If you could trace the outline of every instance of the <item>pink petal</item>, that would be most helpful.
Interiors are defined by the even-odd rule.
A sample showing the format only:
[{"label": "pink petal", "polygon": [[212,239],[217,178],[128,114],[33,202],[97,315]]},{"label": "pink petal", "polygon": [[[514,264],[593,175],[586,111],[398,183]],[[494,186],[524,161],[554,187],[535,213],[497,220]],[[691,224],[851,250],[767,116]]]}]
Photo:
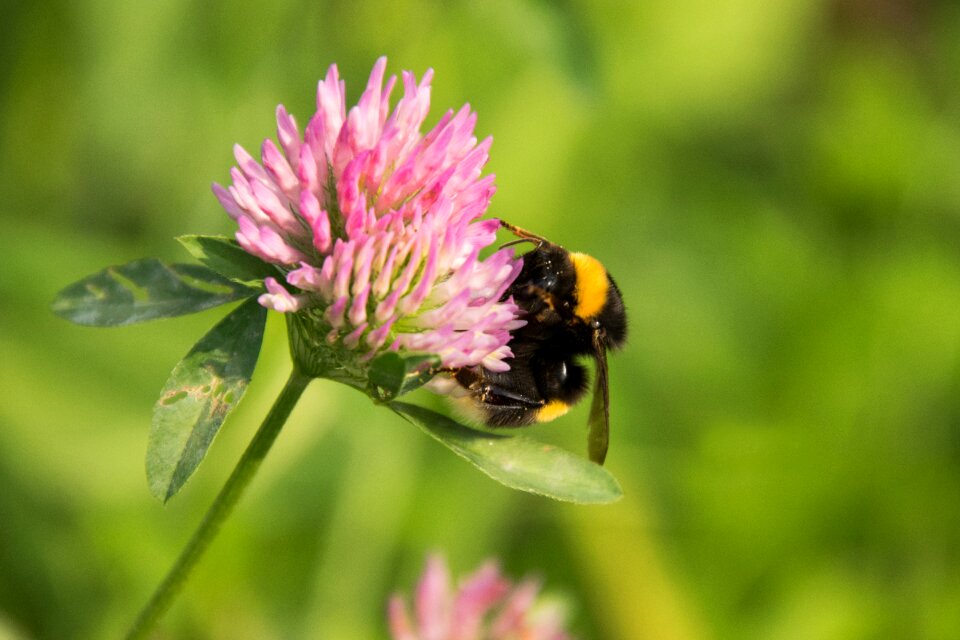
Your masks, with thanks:
[{"label": "pink petal", "polygon": [[368,323],[362,323],[361,325],[352,331],[343,338],[343,343],[346,348],[351,349],[355,349],[358,345],[363,334],[368,328]]},{"label": "pink petal", "polygon": [[461,586],[454,602],[450,640],[476,640],[485,616],[490,610],[510,589],[510,583],[502,578],[496,564],[488,561]]},{"label": "pink petal", "polygon": [[292,115],[288,114],[283,105],[278,105],[276,110],[277,130],[277,136],[286,157],[295,171],[298,167],[299,151],[301,142],[299,132],[295,120]]},{"label": "pink petal", "polygon": [[348,312],[348,319],[351,324],[355,326],[359,326],[366,323],[367,316],[367,312],[366,308],[367,302],[370,292],[370,286],[369,284],[357,294],[354,294],[353,301]]},{"label": "pink petal", "polygon": [[393,640],[418,640],[418,639],[412,628],[407,607],[400,596],[395,595],[390,598],[388,609],[388,619],[390,632]]},{"label": "pink petal", "polygon": [[504,636],[522,631],[525,616],[527,616],[535,600],[540,587],[537,581],[528,579],[516,588],[509,596],[499,616],[493,623],[491,629],[494,636]]},{"label": "pink petal", "polygon": [[258,302],[263,306],[282,313],[297,311],[301,308],[301,300],[297,297],[292,295],[273,278],[269,277],[263,281],[268,292],[258,297]]},{"label": "pink petal", "polygon": [[335,329],[341,328],[344,324],[344,313],[349,303],[349,298],[346,296],[342,296],[335,301],[326,311],[324,315],[330,325]]},{"label": "pink petal", "polygon": [[299,188],[299,180],[287,160],[272,140],[268,139],[262,144],[261,155],[264,167],[272,180],[290,200],[295,198]]},{"label": "pink petal", "polygon": [[447,632],[449,621],[450,598],[449,589],[449,577],[446,565],[440,556],[433,554],[428,557],[425,571],[417,587],[415,601],[416,616],[422,640],[441,640]]}]

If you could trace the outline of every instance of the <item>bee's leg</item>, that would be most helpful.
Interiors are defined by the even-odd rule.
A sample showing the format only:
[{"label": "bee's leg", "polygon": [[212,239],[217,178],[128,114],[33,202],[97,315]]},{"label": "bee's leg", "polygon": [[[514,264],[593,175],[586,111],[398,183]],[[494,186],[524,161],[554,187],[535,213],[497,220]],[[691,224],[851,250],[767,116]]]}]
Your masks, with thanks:
[{"label": "bee's leg", "polygon": [[481,384],[484,377],[482,368],[477,367],[471,368],[460,368],[450,369],[450,371],[457,382],[463,387],[469,390],[473,390],[477,385]]},{"label": "bee's leg", "polygon": [[515,427],[528,425],[536,423],[538,414],[545,404],[543,400],[533,399],[515,391],[494,385],[486,384],[473,393],[472,398],[475,407],[483,417],[482,421],[486,424],[493,427]]},{"label": "bee's leg", "polygon": [[519,392],[489,383],[484,383],[476,390],[475,395],[478,401],[486,405],[490,405],[507,408],[530,409],[540,409],[544,404],[543,399],[535,399]]},{"label": "bee's leg", "polygon": [[469,390],[476,401],[482,404],[506,408],[527,409],[538,409],[544,405],[544,401],[495,383],[486,377],[482,368],[466,368],[456,371],[455,376],[456,381]]}]

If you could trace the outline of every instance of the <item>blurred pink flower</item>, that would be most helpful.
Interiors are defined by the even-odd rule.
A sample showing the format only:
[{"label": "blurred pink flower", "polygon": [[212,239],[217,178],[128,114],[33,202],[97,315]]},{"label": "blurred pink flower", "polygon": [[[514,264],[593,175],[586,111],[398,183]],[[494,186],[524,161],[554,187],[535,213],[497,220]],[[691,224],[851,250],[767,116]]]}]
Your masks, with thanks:
[{"label": "blurred pink flower", "polygon": [[502,576],[497,565],[489,560],[461,583],[458,589],[451,590],[448,569],[443,559],[437,555],[430,555],[414,597],[414,620],[410,616],[407,605],[401,595],[394,595],[389,602],[388,612],[390,629],[393,640],[571,640],[564,629],[565,613],[559,603],[538,603],[539,582],[529,578],[515,585]]},{"label": "blurred pink flower", "polygon": [[418,82],[411,72],[402,73],[403,95],[391,112],[389,98],[397,78],[384,79],[386,58],[378,59],[358,104],[346,111],[344,85],[334,64],[317,88],[317,109],[302,136],[293,117],[281,105],[277,109],[277,142],[264,140],[259,163],[238,145],[234,149],[238,166],[231,170],[232,186],[213,185],[214,194],[237,224],[236,240],[247,252],[279,267],[278,278],[267,278],[260,304],[280,312],[312,311],[328,341],[370,356],[386,348],[438,354],[446,367],[483,366],[492,370],[505,370],[510,331],[523,324],[513,300],[499,300],[522,266],[510,249],[501,249],[481,261],[479,252],[494,242],[499,220],[480,220],[494,192],[493,175],[481,176],[491,142],[489,137],[478,144],[473,134],[476,117],[467,104],[455,113],[449,110],[426,136],[419,131],[429,111],[431,69]]}]

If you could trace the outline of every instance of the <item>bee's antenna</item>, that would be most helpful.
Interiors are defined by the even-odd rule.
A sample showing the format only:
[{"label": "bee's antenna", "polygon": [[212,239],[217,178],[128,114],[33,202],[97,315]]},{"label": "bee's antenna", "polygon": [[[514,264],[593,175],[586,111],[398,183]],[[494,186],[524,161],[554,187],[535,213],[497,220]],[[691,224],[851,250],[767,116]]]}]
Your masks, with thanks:
[{"label": "bee's antenna", "polygon": [[520,239],[513,240],[500,245],[501,249],[523,243],[528,242],[535,244],[538,248],[542,245],[542,241],[531,238],[518,238]]},{"label": "bee's antenna", "polygon": [[544,238],[526,230],[511,224],[501,219],[500,220],[501,226],[511,231],[514,235],[519,236],[517,240],[511,241],[501,246],[503,248],[515,245],[524,242],[530,242],[536,244],[538,249],[545,244],[552,244]]}]

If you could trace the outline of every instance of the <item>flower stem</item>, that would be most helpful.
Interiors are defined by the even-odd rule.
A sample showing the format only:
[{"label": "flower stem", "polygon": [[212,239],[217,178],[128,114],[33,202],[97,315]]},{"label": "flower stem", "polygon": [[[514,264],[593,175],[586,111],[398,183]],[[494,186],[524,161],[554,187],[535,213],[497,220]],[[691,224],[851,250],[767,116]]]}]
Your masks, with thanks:
[{"label": "flower stem", "polygon": [[184,585],[191,572],[217,534],[222,524],[230,514],[258,469],[304,390],[312,378],[302,373],[295,367],[276,401],[194,534],[167,575],[144,607],[127,635],[127,640],[145,638],[171,604]]}]

